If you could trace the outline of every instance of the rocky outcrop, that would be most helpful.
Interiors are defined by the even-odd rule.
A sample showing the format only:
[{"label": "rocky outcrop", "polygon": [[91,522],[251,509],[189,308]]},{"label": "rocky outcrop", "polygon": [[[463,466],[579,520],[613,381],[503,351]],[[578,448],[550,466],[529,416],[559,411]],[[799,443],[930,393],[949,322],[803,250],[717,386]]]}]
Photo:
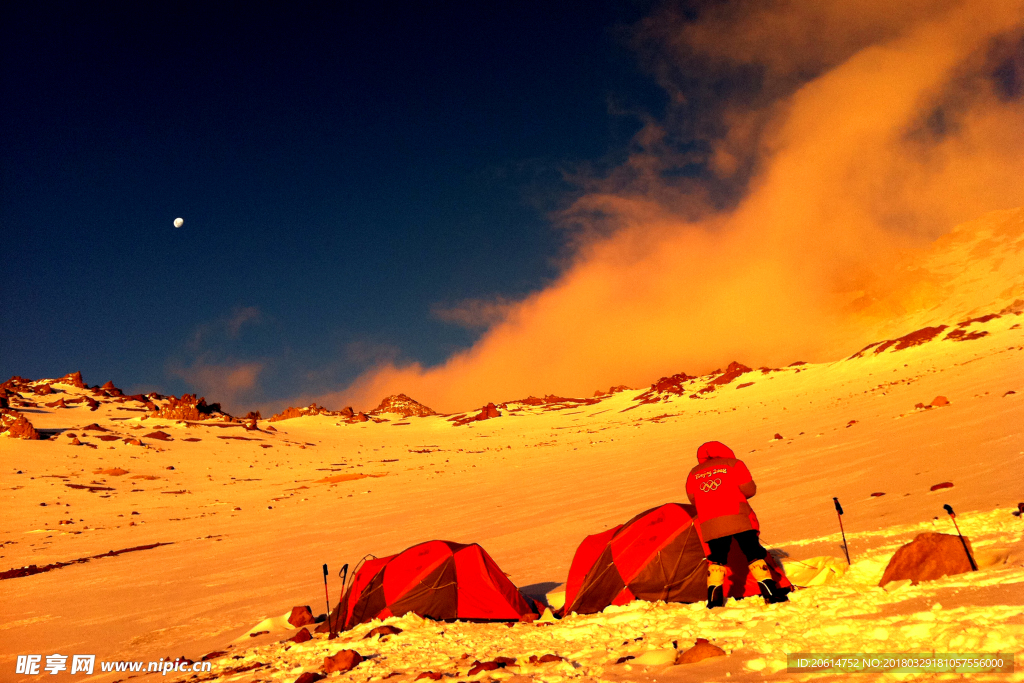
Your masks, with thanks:
[{"label": "rocky outcrop", "polygon": [[83,380],[81,372],[77,371],[78,372],[70,373],[54,381],[53,384],[61,384],[82,389],[87,388]]},{"label": "rocky outcrop", "polygon": [[730,363],[725,372],[709,382],[709,386],[716,385],[714,386],[727,384],[747,372],[751,372],[751,368],[735,361]]},{"label": "rocky outcrop", "polygon": [[293,407],[289,407],[280,413],[268,418],[272,422],[306,416],[326,415],[331,416],[336,416],[342,414],[339,412],[331,411],[312,402],[308,407],[301,408]]},{"label": "rocky outcrop", "polygon": [[185,394],[179,399],[173,396],[168,397],[168,403],[151,412],[149,416],[166,419],[195,421],[207,419],[215,413],[221,412],[221,407],[219,403],[207,404],[204,398],[197,398],[191,394]]},{"label": "rocky outcrop", "polygon": [[461,426],[472,422],[485,420],[502,416],[500,412],[494,403],[487,403],[477,415],[467,416],[460,414],[448,419],[456,426]]},{"label": "rocky outcrop", "polygon": [[635,398],[641,404],[646,404],[655,403],[666,399],[672,395],[681,395],[685,394],[684,383],[697,378],[683,372],[670,376],[660,378],[657,382],[653,383],[649,389]]},{"label": "rocky outcrop", "polygon": [[[963,544],[958,536],[928,532],[920,534],[911,542],[898,549],[888,564],[878,586],[883,586],[892,581],[908,579],[915,585],[922,581],[934,580],[945,576],[970,572],[972,568]],[[969,540],[965,538],[967,546],[973,557],[973,549]]]},{"label": "rocky outcrop", "polygon": [[18,438],[30,440],[39,440],[40,436],[31,423],[25,416],[17,411],[8,409],[0,409],[0,435],[6,435],[12,438]]},{"label": "rocky outcrop", "polygon": [[376,409],[369,412],[370,415],[378,415],[386,413],[399,415],[402,417],[437,415],[435,411],[404,394],[397,394],[385,398]]},{"label": "rocky outcrop", "polygon": [[547,395],[542,398],[530,396],[525,399],[520,399],[501,404],[500,408],[506,408],[510,405],[537,406],[542,406],[547,410],[558,410],[600,403],[600,399],[596,398],[569,398],[552,395]]},{"label": "rocky outcrop", "polygon": [[872,348],[875,355],[887,350],[898,351],[929,342],[947,329],[946,324],[934,327],[925,327],[897,339],[887,340],[870,344],[848,358],[849,361],[863,356]]}]

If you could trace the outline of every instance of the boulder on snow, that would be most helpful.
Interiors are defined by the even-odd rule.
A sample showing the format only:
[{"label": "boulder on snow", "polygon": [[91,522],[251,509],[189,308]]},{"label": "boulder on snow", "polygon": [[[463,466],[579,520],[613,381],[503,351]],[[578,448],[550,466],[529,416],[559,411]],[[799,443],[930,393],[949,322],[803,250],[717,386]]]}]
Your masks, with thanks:
[{"label": "boulder on snow", "polygon": [[353,650],[344,649],[331,656],[325,657],[324,662],[324,670],[326,673],[339,672],[343,673],[349,671],[362,662],[364,658],[357,652]]},{"label": "boulder on snow", "polygon": [[[965,573],[972,570],[967,554],[958,536],[929,532],[920,534],[911,542],[898,549],[887,565],[879,586],[884,586],[892,581],[908,579],[915,585],[922,581],[935,580],[944,576]],[[965,539],[973,557],[973,551],[969,539]]]},{"label": "boulder on snow", "polygon": [[724,650],[712,644],[706,639],[702,638],[698,638],[694,646],[685,651],[679,653],[675,661],[676,664],[689,664],[698,662],[712,657],[725,656]]},{"label": "boulder on snow", "polygon": [[302,628],[288,639],[289,642],[302,643],[312,639],[312,637],[307,628]]},{"label": "boulder on snow", "polygon": [[288,618],[288,623],[296,628],[315,623],[315,619],[309,606],[295,606],[292,609]]}]

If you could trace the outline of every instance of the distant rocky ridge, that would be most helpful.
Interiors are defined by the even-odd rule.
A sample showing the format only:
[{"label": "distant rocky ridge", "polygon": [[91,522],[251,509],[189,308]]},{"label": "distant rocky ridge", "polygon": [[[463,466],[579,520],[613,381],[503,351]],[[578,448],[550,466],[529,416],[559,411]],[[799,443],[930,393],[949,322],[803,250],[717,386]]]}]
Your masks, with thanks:
[{"label": "distant rocky ridge", "polygon": [[357,412],[351,407],[347,407],[339,411],[333,411],[318,405],[314,402],[308,406],[300,408],[296,407],[289,407],[280,413],[273,415],[268,421],[273,422],[278,421],[306,416],[313,416],[322,415],[327,416],[340,417],[349,422],[368,422],[370,419],[365,413]]},{"label": "distant rocky ridge", "polygon": [[121,409],[143,413],[149,417],[188,421],[202,421],[215,420],[236,422],[240,420],[223,412],[219,403],[207,404],[204,398],[187,393],[180,398],[155,393],[127,395],[110,381],[102,385],[88,386],[79,371],[54,379],[29,380],[15,375],[0,385],[0,434],[13,438],[46,439],[49,435],[40,433],[18,408],[36,408],[41,406],[58,409],[68,409],[83,403],[92,411],[98,410],[101,403],[138,404],[138,407],[125,407]]},{"label": "distant rocky ridge", "polygon": [[[150,417],[193,422],[217,420],[247,424],[248,429],[257,429],[258,412],[251,412],[243,418],[236,418],[223,411],[219,403],[207,404],[205,399],[188,393],[179,398],[155,393],[127,395],[110,381],[102,385],[88,386],[78,371],[56,379],[31,380],[15,375],[0,385],[0,436],[29,439],[48,439],[48,430],[37,431],[23,410],[36,408],[69,409],[84,403],[93,412],[103,403],[133,404],[118,409],[143,413]],[[996,312],[978,311],[960,322],[927,326],[895,338],[875,342],[846,358],[847,362],[882,354],[899,353],[906,349],[923,345],[966,342],[986,338],[999,328],[1016,329],[1021,325],[1014,320],[1024,314],[1024,301],[1016,299]],[[679,396],[705,400],[724,388],[741,389],[754,385],[760,377],[780,372],[800,373],[805,363],[798,361],[784,368],[759,367],[757,371],[735,360],[726,367],[698,377],[683,372],[661,378],[644,391],[631,396],[623,412],[645,404],[671,401]],[[568,410],[601,403],[624,391],[634,391],[622,385],[596,392],[593,398],[572,398],[550,395],[486,404],[480,410],[440,416],[459,426],[524,412]],[[404,394],[395,394],[382,400],[377,408],[367,413],[358,412],[349,406],[336,412],[313,403],[306,407],[290,407],[270,418],[271,422],[300,417],[321,415],[340,418],[345,423],[388,422],[387,414],[404,418],[438,416],[435,411]]]}]

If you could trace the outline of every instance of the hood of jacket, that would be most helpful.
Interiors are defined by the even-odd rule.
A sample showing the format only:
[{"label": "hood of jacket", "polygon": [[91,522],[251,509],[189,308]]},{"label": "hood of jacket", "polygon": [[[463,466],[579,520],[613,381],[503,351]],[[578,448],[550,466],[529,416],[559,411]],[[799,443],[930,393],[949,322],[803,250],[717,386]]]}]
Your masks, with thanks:
[{"label": "hood of jacket", "polygon": [[723,458],[736,459],[734,452],[729,447],[718,441],[711,441],[703,444],[698,448],[697,457],[699,463],[703,463],[710,459],[717,458]]}]

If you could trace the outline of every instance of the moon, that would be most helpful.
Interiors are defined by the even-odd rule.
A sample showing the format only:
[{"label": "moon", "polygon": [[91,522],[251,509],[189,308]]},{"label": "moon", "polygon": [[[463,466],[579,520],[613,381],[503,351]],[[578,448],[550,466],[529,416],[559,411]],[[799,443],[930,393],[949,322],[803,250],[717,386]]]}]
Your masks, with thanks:
[{"label": "moon", "polygon": [[174,218],[173,224],[175,228],[181,228],[184,222],[183,218],[179,217],[175,219]]}]

